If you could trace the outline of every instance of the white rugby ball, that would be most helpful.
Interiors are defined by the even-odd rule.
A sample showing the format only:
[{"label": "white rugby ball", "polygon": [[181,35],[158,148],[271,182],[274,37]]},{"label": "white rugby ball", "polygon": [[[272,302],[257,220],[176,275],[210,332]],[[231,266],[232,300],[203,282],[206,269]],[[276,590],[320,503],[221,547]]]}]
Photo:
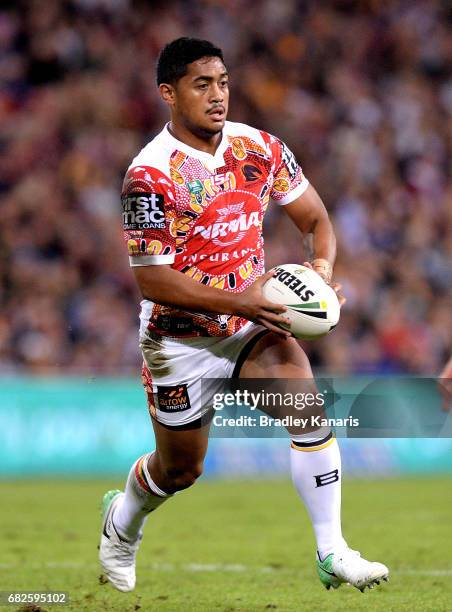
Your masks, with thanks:
[{"label": "white rugby ball", "polygon": [[338,323],[340,316],[340,305],[335,291],[314,271],[300,264],[285,264],[272,269],[276,273],[263,286],[263,296],[271,302],[287,305],[287,310],[284,314],[291,322],[290,326],[280,326],[290,330],[297,339],[316,339],[329,333]]}]

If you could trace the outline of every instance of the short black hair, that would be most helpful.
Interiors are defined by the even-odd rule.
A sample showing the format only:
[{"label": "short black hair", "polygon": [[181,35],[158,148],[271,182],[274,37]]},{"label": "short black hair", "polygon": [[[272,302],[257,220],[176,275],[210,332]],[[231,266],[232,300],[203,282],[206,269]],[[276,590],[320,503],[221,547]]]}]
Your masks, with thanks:
[{"label": "short black hair", "polygon": [[206,40],[185,37],[181,37],[167,44],[162,50],[158,58],[156,79],[158,85],[165,83],[174,84],[187,73],[187,65],[195,61],[204,57],[219,57],[224,64],[223,51]]}]

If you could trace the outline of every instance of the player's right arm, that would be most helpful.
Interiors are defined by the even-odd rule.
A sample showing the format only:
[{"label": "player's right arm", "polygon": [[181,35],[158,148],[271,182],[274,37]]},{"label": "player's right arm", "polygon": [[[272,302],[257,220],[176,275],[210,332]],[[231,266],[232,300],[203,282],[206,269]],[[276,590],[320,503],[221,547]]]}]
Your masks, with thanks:
[{"label": "player's right arm", "polygon": [[281,314],[286,310],[285,306],[272,303],[265,299],[262,293],[262,285],[274,274],[270,272],[263,275],[247,289],[240,293],[233,293],[199,283],[168,265],[151,265],[147,266],[133,267],[135,276],[143,297],[161,305],[169,306],[191,311],[202,311],[214,313],[235,315],[263,325],[275,333],[289,338],[291,334],[277,327],[278,323],[291,323]]},{"label": "player's right arm", "polygon": [[125,236],[128,246],[130,262],[143,297],[157,304],[188,311],[235,315],[260,324],[280,335],[288,338],[291,334],[276,325],[290,322],[281,314],[286,310],[285,306],[273,303],[265,299],[262,293],[262,286],[272,273],[265,274],[246,290],[240,293],[229,292],[197,282],[171,266],[175,259],[177,233],[171,230],[176,218],[174,188],[171,181],[162,173],[154,168],[143,166],[136,166],[127,172],[124,182],[122,195],[124,228]]}]

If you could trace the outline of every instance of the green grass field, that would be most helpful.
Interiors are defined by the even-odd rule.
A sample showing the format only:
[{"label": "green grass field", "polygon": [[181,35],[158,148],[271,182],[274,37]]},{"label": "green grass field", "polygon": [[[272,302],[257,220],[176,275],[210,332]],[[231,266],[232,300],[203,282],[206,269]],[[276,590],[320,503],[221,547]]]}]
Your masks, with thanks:
[{"label": "green grass field", "polygon": [[[136,590],[130,594],[119,593],[108,584],[100,584],[97,551],[100,519],[98,508],[104,490],[121,486],[120,482],[72,481],[1,482],[0,590],[43,590],[68,591],[71,602],[68,606],[42,606],[44,610],[105,611],[256,611],[260,610],[347,611],[359,610],[440,612],[452,610],[452,479],[407,479],[382,481],[352,481],[344,483],[343,524],[349,543],[369,558],[384,561],[391,570],[391,582],[363,594],[345,585],[337,591],[325,591],[315,573],[313,536],[304,510],[289,482],[281,481],[200,482],[197,486],[177,496],[152,516],[147,526],[138,561]],[[11,610],[21,609],[15,605],[5,608]]]}]

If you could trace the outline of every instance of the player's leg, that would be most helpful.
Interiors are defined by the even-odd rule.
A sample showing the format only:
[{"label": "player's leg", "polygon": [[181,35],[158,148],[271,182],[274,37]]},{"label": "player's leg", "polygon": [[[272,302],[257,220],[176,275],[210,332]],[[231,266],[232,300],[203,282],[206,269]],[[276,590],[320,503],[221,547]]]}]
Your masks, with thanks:
[{"label": "player's leg", "polygon": [[192,485],[202,472],[203,462],[207,448],[209,425],[191,424],[181,428],[164,426],[153,419],[153,425],[156,441],[156,450],[141,457],[134,463],[128,475],[125,492],[115,491],[108,492],[104,497],[104,526],[101,544],[100,558],[103,569],[111,583],[121,591],[131,591],[135,586],[135,560],[145,523],[149,515],[170,498],[175,493]]},{"label": "player's leg", "polygon": [[209,340],[206,348],[202,340],[184,341],[145,335],[141,342],[144,361],[142,373],[142,379],[155,434],[156,450],[137,459],[130,470],[124,492],[112,491],[104,495],[103,508],[104,518],[99,557],[104,571],[110,581],[118,590],[129,591],[135,587],[135,558],[147,517],[169,499],[174,493],[192,485],[201,472],[208,441],[209,393],[202,393],[201,376],[210,367],[216,376],[218,359],[208,350]]},{"label": "player's leg", "polygon": [[[341,462],[339,448],[336,440],[328,428],[301,432],[289,431],[292,440],[290,452],[290,457],[292,477],[296,490],[304,502],[312,522],[317,543],[319,576],[326,587],[337,587],[341,582],[348,581],[360,588],[388,575],[387,567],[379,563],[371,563],[360,558],[358,553],[349,550],[342,537],[341,524]],[[240,378],[287,379],[314,379],[307,355],[294,339],[283,340],[274,334],[267,334],[259,339],[254,345],[240,369]]]},{"label": "player's leg", "polygon": [[[319,553],[323,558],[342,544],[341,521],[341,464],[337,441],[333,438],[329,429],[324,428],[320,430],[303,433],[291,431],[291,467],[294,484],[306,506],[312,521]],[[267,334],[256,343],[240,370],[240,378],[287,379],[305,379],[307,385],[313,377],[309,362],[305,353],[294,339],[281,340],[274,334]],[[323,478],[328,484],[318,487],[315,480]]]},{"label": "player's leg", "polygon": [[156,450],[141,457],[136,461],[129,473],[124,497],[115,514],[114,524],[121,536],[132,541],[138,538],[148,514],[156,509],[176,492],[190,487],[202,473],[204,459],[208,442],[208,425],[200,427],[198,423],[181,429],[163,425],[152,419],[156,442]]},{"label": "player's leg", "polygon": [[137,460],[130,470],[128,478],[124,497],[115,514],[114,525],[121,536],[133,542],[139,536],[148,514],[156,509],[175,493],[191,486],[201,474],[208,441],[208,426],[200,426],[196,423],[192,426],[181,428],[164,426],[153,419],[153,425],[156,442],[156,450],[144,455]]}]

